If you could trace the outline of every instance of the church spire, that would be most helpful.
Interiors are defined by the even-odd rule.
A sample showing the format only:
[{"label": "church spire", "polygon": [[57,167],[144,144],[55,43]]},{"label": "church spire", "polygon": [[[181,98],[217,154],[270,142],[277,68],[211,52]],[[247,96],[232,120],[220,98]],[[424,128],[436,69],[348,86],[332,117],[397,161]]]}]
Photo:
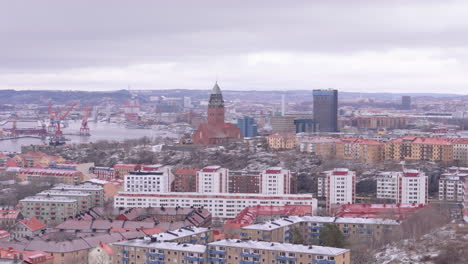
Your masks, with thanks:
[{"label": "church spire", "polygon": [[221,94],[221,91],[219,86],[217,82],[218,81],[216,81],[214,86],[212,90],[212,94]]}]

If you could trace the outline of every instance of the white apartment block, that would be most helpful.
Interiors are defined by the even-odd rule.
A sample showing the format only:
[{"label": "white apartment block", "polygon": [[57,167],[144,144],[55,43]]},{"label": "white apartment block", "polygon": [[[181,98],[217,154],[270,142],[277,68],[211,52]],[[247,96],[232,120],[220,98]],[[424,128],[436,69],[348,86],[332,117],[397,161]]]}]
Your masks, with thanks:
[{"label": "white apartment block", "polygon": [[208,166],[197,172],[196,177],[196,189],[198,193],[228,193],[229,188],[228,187],[229,182],[228,179],[229,170],[225,168],[221,168],[220,166]]},{"label": "white apartment block", "polygon": [[428,201],[428,178],[425,173],[417,170],[404,170],[402,174],[398,177],[397,199],[397,203],[404,204],[426,204]]},{"label": "white apartment block", "polygon": [[174,177],[171,171],[171,167],[167,166],[157,165],[151,165],[149,166],[145,166],[143,170],[131,172],[124,176],[124,188],[125,192],[153,193],[158,193],[162,192],[165,193],[170,192],[171,185],[174,179]]},{"label": "white apartment block", "polygon": [[398,178],[402,173],[400,172],[390,171],[392,172],[382,172],[377,175],[377,188],[376,197],[379,199],[386,199],[397,200],[397,196]]},{"label": "white apartment block", "polygon": [[468,222],[468,180],[466,177],[464,180],[464,192],[463,211],[464,221],[467,222]]},{"label": "white apartment block", "polygon": [[448,172],[441,175],[439,181],[439,200],[444,201],[462,202],[464,195],[464,183],[465,179],[468,179],[468,168],[456,167],[449,167]]},{"label": "white apartment block", "polygon": [[268,195],[276,195],[291,194],[291,182],[292,178],[291,173],[289,170],[284,169],[280,167],[271,167],[261,172],[259,177],[260,185],[260,193]]},{"label": "white apartment block", "polygon": [[428,197],[428,179],[424,172],[417,170],[405,170],[401,171],[382,172],[377,175],[377,198],[395,200],[395,202],[402,204],[426,204]]},{"label": "white apartment block", "polygon": [[247,194],[211,193],[213,194],[201,193],[159,193],[149,194],[122,192],[114,198],[114,207],[133,208],[162,207],[176,207],[178,206],[187,208],[191,207],[208,209],[211,212],[213,217],[228,219],[232,219],[246,207],[261,205],[266,206],[270,205],[274,206],[293,205],[310,205],[313,213],[317,208],[317,200],[313,198],[311,194],[277,195]]},{"label": "white apartment block", "polygon": [[334,170],[326,171],[319,177],[318,182],[318,189],[319,191],[318,196],[326,198],[326,208],[329,210],[337,205],[342,204],[353,204],[355,201],[355,193],[356,177],[356,173],[346,168],[335,168]]}]

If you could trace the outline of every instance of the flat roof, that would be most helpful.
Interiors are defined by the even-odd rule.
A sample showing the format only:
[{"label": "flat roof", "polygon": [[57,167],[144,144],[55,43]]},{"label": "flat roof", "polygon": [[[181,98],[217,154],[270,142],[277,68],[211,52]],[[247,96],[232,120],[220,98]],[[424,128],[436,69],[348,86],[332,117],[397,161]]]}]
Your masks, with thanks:
[{"label": "flat roof", "polygon": [[31,197],[27,197],[19,201],[22,202],[40,202],[44,201],[57,202],[75,202],[78,200],[67,197],[57,196],[29,196]]},{"label": "flat roof", "polygon": [[114,245],[126,246],[141,247],[153,249],[171,250],[178,251],[183,251],[199,253],[205,253],[206,249],[206,245],[192,244],[181,243],[171,242],[159,242],[161,241],[151,242],[150,240],[142,239],[136,239],[134,240],[129,240],[120,242],[112,243]]},{"label": "flat roof", "polygon": [[52,190],[46,190],[35,195],[44,196],[48,195],[55,196],[65,196],[63,197],[70,196],[91,196],[91,194],[79,191],[70,191]]},{"label": "flat roof", "polygon": [[54,190],[58,190],[62,189],[69,190],[92,190],[97,191],[104,190],[104,188],[91,183],[86,183],[84,184],[76,185],[60,184],[56,185],[51,189]]},{"label": "flat roof", "polygon": [[172,241],[172,240],[197,234],[203,233],[209,231],[209,229],[208,228],[196,227],[182,227],[182,228],[174,230],[164,232],[153,235],[151,236],[153,237],[160,241]]},{"label": "flat roof", "polygon": [[257,241],[247,240],[249,241],[233,240],[222,240],[214,242],[207,244],[210,246],[233,247],[254,249],[278,251],[300,253],[318,255],[335,256],[351,251],[348,249],[337,248],[331,247],[316,246],[314,245],[308,246],[296,244]]},{"label": "flat roof", "polygon": [[254,224],[242,227],[241,229],[254,230],[261,230],[268,231],[291,225],[295,223],[305,222],[316,223],[326,223],[349,224],[371,224],[394,225],[399,225],[399,221],[394,220],[390,219],[368,218],[337,217],[315,216],[289,216],[283,218],[263,223]]},{"label": "flat roof", "polygon": [[266,194],[234,193],[208,193],[186,192],[182,192],[160,193],[152,193],[148,194],[137,192],[118,192],[120,193],[116,196],[121,195],[127,197],[163,197],[186,198],[204,198],[202,197],[211,198],[217,198],[221,199],[225,198],[230,199],[244,199],[249,198],[253,199],[282,198],[288,199],[289,198],[303,199],[307,198],[310,199],[314,199],[311,193],[307,194],[296,194],[270,195]]}]

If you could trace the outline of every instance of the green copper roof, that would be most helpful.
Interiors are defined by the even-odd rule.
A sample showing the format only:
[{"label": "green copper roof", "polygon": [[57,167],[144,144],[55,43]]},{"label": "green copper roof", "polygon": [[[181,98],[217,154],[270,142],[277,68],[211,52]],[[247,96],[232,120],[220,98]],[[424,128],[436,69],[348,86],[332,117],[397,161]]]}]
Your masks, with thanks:
[{"label": "green copper roof", "polygon": [[212,90],[212,94],[221,94],[221,92],[220,88],[217,83],[218,82],[216,82]]}]

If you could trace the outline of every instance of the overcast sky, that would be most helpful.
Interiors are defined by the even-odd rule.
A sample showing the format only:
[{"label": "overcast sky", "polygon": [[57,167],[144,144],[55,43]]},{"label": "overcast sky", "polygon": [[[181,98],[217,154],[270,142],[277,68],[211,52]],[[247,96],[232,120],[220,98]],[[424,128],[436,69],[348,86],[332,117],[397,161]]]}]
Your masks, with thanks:
[{"label": "overcast sky", "polygon": [[0,89],[42,89],[109,90],[126,89],[129,84],[134,89],[210,89],[217,78],[223,90],[274,90],[336,88],[342,91],[375,92],[427,92],[468,94],[468,1],[430,0],[304,1],[256,1],[252,0],[216,1],[193,0],[189,1],[130,1],[108,0],[50,1],[0,0]]}]

